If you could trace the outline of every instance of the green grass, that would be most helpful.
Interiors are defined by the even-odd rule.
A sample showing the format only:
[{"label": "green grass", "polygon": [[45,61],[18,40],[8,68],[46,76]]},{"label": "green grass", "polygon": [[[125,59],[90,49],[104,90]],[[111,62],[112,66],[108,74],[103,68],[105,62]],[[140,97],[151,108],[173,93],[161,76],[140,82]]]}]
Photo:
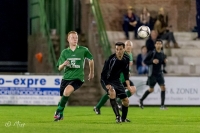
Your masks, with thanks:
[{"label": "green grass", "polygon": [[[64,114],[64,120],[59,122],[53,122],[53,116],[56,106],[0,106],[0,133],[200,133],[200,107],[171,107],[167,110],[161,110],[157,107],[147,107],[143,110],[137,107],[130,107],[128,117],[133,122],[129,123],[116,124],[114,115],[111,107],[104,107],[101,109],[102,115],[95,115],[93,111],[92,112],[93,107],[66,107]],[[25,123],[24,127],[17,126],[17,123],[14,125],[15,122],[19,122],[21,124]],[[11,125],[7,125],[9,121]]]}]

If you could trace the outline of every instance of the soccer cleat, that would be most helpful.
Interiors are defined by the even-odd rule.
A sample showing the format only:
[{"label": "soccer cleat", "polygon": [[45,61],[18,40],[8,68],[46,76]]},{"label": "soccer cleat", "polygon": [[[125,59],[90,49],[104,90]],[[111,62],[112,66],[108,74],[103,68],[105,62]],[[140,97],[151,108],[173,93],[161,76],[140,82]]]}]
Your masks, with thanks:
[{"label": "soccer cleat", "polygon": [[121,123],[122,121],[120,116],[117,116],[116,119],[116,123]]},{"label": "soccer cleat", "polygon": [[125,120],[122,120],[122,122],[132,122],[130,120],[126,118]]},{"label": "soccer cleat", "polygon": [[55,120],[54,121],[64,120],[63,119],[63,114],[60,114],[60,112],[56,111],[54,116]]},{"label": "soccer cleat", "polygon": [[99,108],[94,107],[93,110],[97,115],[100,115],[101,113]]},{"label": "soccer cleat", "polygon": [[141,99],[137,102],[139,102],[139,106],[142,110],[144,108],[143,103],[143,101]]},{"label": "soccer cleat", "polygon": [[164,107],[166,106],[161,106],[160,109],[163,110],[167,110],[169,108]]}]

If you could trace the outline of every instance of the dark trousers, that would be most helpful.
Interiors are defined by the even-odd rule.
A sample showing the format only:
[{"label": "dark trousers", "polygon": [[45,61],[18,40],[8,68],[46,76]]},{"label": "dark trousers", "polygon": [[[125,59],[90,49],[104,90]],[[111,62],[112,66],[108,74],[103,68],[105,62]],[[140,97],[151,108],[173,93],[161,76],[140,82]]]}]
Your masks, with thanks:
[{"label": "dark trousers", "polygon": [[167,32],[165,33],[162,35],[161,35],[160,39],[163,39],[168,41],[169,42],[173,41],[171,42],[176,43],[176,40],[175,40],[173,32]]},{"label": "dark trousers", "polygon": [[126,39],[129,39],[129,31],[134,31],[134,38],[137,38],[137,31],[139,27],[139,24],[136,25],[136,27],[133,27],[133,26],[128,23],[130,22],[125,21],[123,25],[123,29],[125,33]]}]

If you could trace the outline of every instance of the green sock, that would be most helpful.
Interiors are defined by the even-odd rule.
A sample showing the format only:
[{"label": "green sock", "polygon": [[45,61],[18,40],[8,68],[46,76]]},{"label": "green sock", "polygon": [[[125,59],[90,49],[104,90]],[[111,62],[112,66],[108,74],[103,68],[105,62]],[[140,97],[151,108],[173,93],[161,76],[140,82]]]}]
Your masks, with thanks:
[{"label": "green sock", "polygon": [[118,98],[116,100],[118,104],[122,104],[121,100],[122,99]]},{"label": "green sock", "polygon": [[68,96],[62,96],[61,100],[60,101],[60,105],[59,103],[58,109],[59,111],[63,111],[64,107],[65,109],[65,104],[66,104],[69,98]]},{"label": "green sock", "polygon": [[132,95],[130,91],[128,91],[130,90],[126,91],[127,96],[130,97]]},{"label": "green sock", "polygon": [[100,100],[96,106],[96,108],[100,109],[107,101],[109,98],[107,94],[106,94],[102,96]]}]

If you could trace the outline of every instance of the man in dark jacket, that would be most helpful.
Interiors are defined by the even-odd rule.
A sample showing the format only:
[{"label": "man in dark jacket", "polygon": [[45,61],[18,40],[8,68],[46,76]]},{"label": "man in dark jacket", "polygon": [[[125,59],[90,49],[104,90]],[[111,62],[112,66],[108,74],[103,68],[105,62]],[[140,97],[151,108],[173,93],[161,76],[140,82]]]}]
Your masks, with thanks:
[{"label": "man in dark jacket", "polygon": [[[125,117],[127,117],[129,102],[128,98],[125,91],[125,87],[123,85],[120,80],[120,73],[122,73],[124,74],[124,78],[127,86],[127,89],[131,91],[132,89],[130,85],[129,76],[129,67],[130,59],[129,55],[128,55],[124,53],[125,49],[125,44],[121,42],[119,42],[115,44],[115,54],[113,54],[105,61],[103,69],[101,75],[101,83],[102,87],[107,93],[110,99],[110,102],[114,112],[116,116],[116,121],[117,123],[124,122],[131,122]],[[120,115],[116,100],[116,96],[122,100],[122,118]]]}]

